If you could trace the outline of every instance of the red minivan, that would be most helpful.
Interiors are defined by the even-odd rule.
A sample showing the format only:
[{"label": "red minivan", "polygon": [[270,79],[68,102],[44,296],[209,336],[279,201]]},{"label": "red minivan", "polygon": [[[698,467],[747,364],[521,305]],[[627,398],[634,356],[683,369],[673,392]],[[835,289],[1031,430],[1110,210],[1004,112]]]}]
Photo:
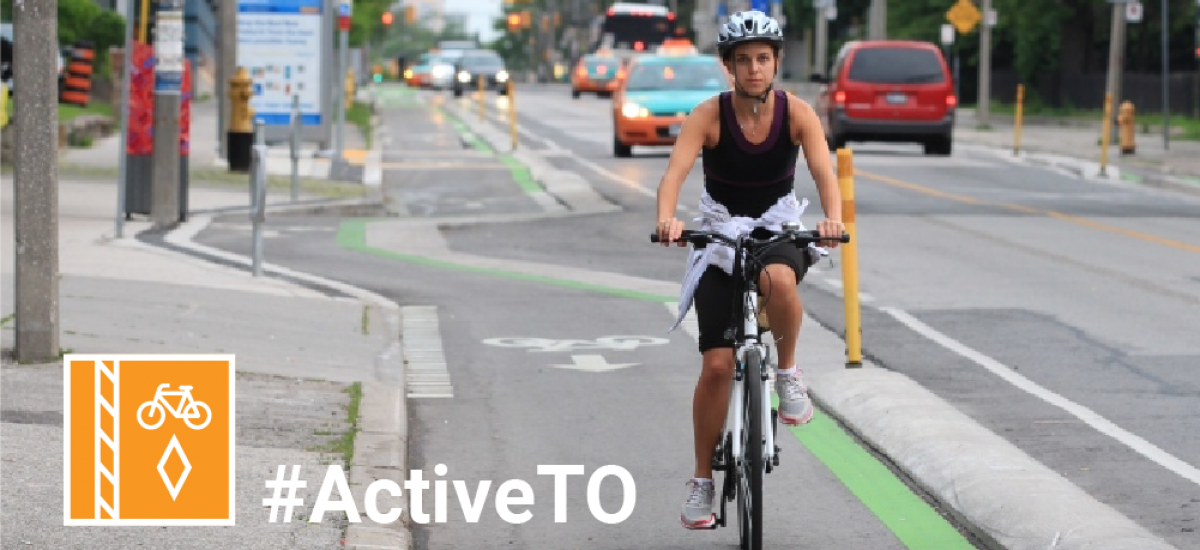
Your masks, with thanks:
[{"label": "red minivan", "polygon": [[843,148],[847,141],[917,142],[922,144],[926,155],[950,155],[952,148],[952,136],[957,100],[950,70],[940,50],[932,42],[885,40],[881,41],[855,41],[845,44],[839,52],[827,79],[814,75],[813,80],[825,84],[817,101],[816,109],[823,122],[831,149]]}]

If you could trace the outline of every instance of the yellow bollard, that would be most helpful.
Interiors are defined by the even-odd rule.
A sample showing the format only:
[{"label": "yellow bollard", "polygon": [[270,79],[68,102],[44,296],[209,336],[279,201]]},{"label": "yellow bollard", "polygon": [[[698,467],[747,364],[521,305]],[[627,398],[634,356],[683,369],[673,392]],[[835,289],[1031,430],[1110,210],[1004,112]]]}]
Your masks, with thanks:
[{"label": "yellow bollard", "polygon": [[0,82],[0,128],[5,127],[8,123],[8,116],[7,105],[8,93],[6,85]]},{"label": "yellow bollard", "polygon": [[511,141],[511,150],[516,151],[518,147],[517,118],[515,106],[515,96],[514,94],[515,88],[511,79],[506,82],[506,92],[508,104],[509,116],[509,125]]},{"label": "yellow bollard", "polygon": [[477,78],[478,86],[478,100],[479,118],[482,120],[486,118],[486,105],[485,76],[481,75]]},{"label": "yellow bollard", "polygon": [[1018,155],[1020,148],[1020,140],[1022,124],[1023,110],[1023,105],[1025,93],[1024,85],[1019,83],[1017,90],[1017,94],[1015,110],[1014,136],[1013,155]]},{"label": "yellow bollard", "polygon": [[1102,128],[1102,147],[1099,174],[1107,176],[1106,170],[1108,158],[1108,151],[1109,147],[1112,122],[1111,116],[1112,102],[1112,97],[1111,93],[1106,93],[1103,113]]},{"label": "yellow bollard", "polygon": [[857,238],[855,226],[855,213],[853,159],[852,150],[843,148],[837,151],[837,174],[842,203],[842,220],[850,237],[850,242],[842,245],[842,271],[845,309],[847,356],[846,368],[858,368],[862,366],[861,333],[861,325],[857,261]]},{"label": "yellow bollard", "polygon": [[1118,122],[1120,126],[1119,147],[1122,155],[1129,155],[1134,154],[1136,149],[1135,138],[1135,130],[1136,126],[1135,113],[1135,107],[1130,101],[1126,100],[1121,105],[1118,111]]}]

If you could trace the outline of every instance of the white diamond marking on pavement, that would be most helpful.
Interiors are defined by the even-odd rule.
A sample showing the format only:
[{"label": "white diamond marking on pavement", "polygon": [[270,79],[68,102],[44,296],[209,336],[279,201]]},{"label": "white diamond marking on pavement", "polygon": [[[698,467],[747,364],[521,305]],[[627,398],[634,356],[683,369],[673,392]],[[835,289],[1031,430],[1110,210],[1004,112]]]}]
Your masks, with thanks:
[{"label": "white diamond marking on pavement", "polygon": [[[173,435],[171,440],[158,464],[157,469],[161,476],[173,500],[175,500],[185,481],[192,468],[175,435]],[[177,453],[184,465],[184,469],[177,483],[172,484],[164,468],[167,461],[170,455],[173,450]]]}]

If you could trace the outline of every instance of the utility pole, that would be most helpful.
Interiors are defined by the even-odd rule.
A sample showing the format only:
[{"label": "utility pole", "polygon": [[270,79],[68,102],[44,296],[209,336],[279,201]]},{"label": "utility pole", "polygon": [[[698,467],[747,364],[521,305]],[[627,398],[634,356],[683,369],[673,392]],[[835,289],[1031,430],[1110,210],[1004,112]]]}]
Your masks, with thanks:
[{"label": "utility pole", "polygon": [[814,73],[822,76],[826,76],[827,48],[827,33],[828,21],[826,15],[827,10],[832,1],[828,0],[814,0],[814,7],[816,11],[816,16],[815,20],[816,28],[816,43],[814,65]]},{"label": "utility pole", "polygon": [[154,120],[152,163],[152,187],[151,216],[155,227],[160,228],[176,224],[180,218],[180,194],[181,181],[179,147],[179,125],[183,64],[183,0],[159,0],[155,31],[155,75]]},{"label": "utility pole", "polygon": [[[1125,15],[1126,3],[1113,3],[1112,12],[1112,19],[1110,37],[1110,49],[1106,91],[1112,99],[1112,105],[1119,105],[1123,72],[1123,55],[1125,47],[1126,22]],[[1112,124],[1112,120],[1106,120],[1105,124]],[[1114,113],[1118,110],[1113,108]]]},{"label": "utility pole", "polygon": [[56,68],[57,36],[57,0],[43,0],[38,2],[17,2],[13,7],[13,73],[20,82],[14,91],[15,113],[14,177],[15,301],[16,359],[20,362],[46,362],[56,360],[59,354],[59,292],[57,160],[57,129],[58,125]]},{"label": "utility pole", "polygon": [[868,37],[872,40],[885,40],[887,37],[887,0],[872,0],[869,10],[869,20]]},{"label": "utility pole", "polygon": [[339,16],[339,42],[337,79],[334,83],[338,100],[335,104],[336,119],[334,159],[344,159],[344,140],[346,89],[345,83],[348,66],[348,39],[351,26],[352,10],[352,0],[340,0],[338,16]]},{"label": "utility pole", "polygon": [[218,114],[218,132],[220,143],[220,157],[228,161],[228,151],[227,134],[230,118],[230,81],[235,73],[237,66],[237,15],[238,3],[232,0],[218,3],[219,16],[218,33],[220,38],[218,46],[219,58],[217,65],[217,82],[216,88],[219,107]]},{"label": "utility pole", "polygon": [[1170,113],[1169,92],[1169,35],[1170,31],[1169,22],[1169,8],[1167,0],[1161,0],[1162,13],[1161,17],[1162,29],[1161,36],[1162,58],[1162,101],[1163,105],[1162,109],[1164,122],[1163,129],[1163,136],[1164,150],[1169,150]]},{"label": "utility pole", "polygon": [[992,29],[989,19],[992,8],[992,0],[982,0],[983,21],[980,30],[980,54],[979,75],[978,79],[979,85],[976,115],[978,124],[982,126],[988,125],[990,110],[991,43],[991,33]]}]

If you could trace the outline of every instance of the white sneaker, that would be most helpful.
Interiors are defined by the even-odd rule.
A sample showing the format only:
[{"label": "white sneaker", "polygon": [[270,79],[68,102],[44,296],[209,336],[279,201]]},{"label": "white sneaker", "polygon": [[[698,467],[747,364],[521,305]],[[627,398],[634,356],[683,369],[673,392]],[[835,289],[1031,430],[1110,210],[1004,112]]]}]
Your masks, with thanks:
[{"label": "white sneaker", "polygon": [[715,523],[715,517],[712,511],[712,507],[715,489],[712,481],[700,481],[693,479],[687,482],[690,492],[682,510],[681,522],[686,529],[711,529]]},{"label": "white sneaker", "polygon": [[790,376],[777,374],[775,384],[775,390],[779,398],[778,418],[786,425],[796,425],[808,423],[812,418],[814,411],[812,403],[807,393],[807,389],[801,380],[799,368]]}]

